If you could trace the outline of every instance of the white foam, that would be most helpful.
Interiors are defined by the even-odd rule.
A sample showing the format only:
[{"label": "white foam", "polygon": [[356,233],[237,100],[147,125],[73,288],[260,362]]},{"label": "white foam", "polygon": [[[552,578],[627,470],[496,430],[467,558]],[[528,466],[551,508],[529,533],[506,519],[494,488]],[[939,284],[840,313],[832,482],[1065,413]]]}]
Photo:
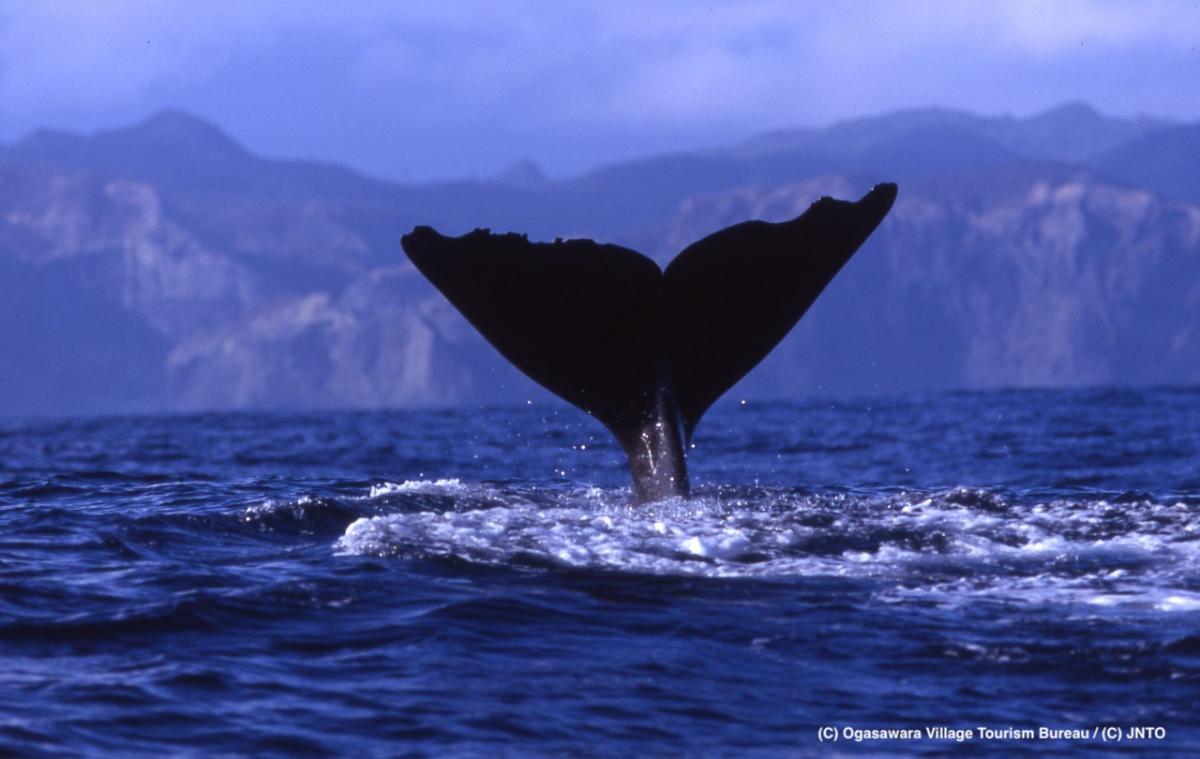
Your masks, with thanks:
[{"label": "white foam", "polygon": [[452,494],[467,492],[467,487],[457,478],[446,479],[405,481],[401,483],[384,482],[371,487],[368,498],[373,499],[400,494],[413,493]]},{"label": "white foam", "polygon": [[1154,607],[1162,611],[1191,611],[1200,610],[1200,595],[1180,591],[1162,598]]},{"label": "white foam", "polygon": [[[1200,579],[1200,544],[1184,529],[1197,521],[1196,509],[1150,503],[1122,504],[1056,501],[1015,506],[981,491],[957,490],[931,494],[861,497],[842,494],[804,495],[782,490],[729,491],[632,507],[625,491],[506,492],[453,479],[373,486],[371,496],[395,496],[386,506],[397,511],[355,520],[335,544],[339,554],[385,556],[455,556],[469,561],[499,564],[534,562],[621,572],[736,577],[789,578],[823,576],[879,579],[880,597],[901,600],[917,595],[952,604],[982,599],[1015,603],[1055,603],[1094,609],[1200,610],[1200,596],[1183,589]],[[448,501],[407,500],[406,496],[445,495]]]},{"label": "white foam", "polygon": [[275,514],[284,513],[303,513],[304,507],[317,503],[311,496],[305,495],[293,501],[285,501],[267,500],[261,503],[249,505],[243,512],[241,521],[254,522]]}]

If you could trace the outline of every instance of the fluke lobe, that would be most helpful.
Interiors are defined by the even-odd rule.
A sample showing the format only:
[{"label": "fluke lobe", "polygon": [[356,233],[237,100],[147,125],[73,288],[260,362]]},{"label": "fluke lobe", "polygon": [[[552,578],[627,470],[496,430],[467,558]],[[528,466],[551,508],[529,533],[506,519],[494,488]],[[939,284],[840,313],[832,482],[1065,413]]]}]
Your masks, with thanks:
[{"label": "fluke lobe", "polygon": [[526,236],[477,230],[457,238],[446,237],[423,225],[401,239],[410,260],[500,353],[539,384],[598,419],[614,434],[628,455],[636,500],[645,502],[688,493],[686,450],[702,414],[777,345],[890,210],[898,191],[894,184],[879,184],[856,203],[821,197],[800,217],[783,223],[751,221],[728,227],[688,246],[662,272],[654,261],[628,248],[581,239],[533,244]]}]

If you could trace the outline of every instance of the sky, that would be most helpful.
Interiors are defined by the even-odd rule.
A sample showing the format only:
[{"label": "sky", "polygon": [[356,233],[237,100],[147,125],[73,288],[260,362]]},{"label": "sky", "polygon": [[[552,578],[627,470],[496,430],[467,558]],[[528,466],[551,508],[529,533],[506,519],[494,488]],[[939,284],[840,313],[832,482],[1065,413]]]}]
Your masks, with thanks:
[{"label": "sky", "polygon": [[510,0],[504,2],[404,1],[214,0],[0,0],[0,141],[11,142],[40,127],[88,131],[126,126],[170,106],[212,121],[255,152],[273,157],[317,159],[345,164],[369,174],[404,181],[491,176],[518,159],[531,159],[556,178],[615,160],[722,145],[776,129],[816,126],[906,108],[940,106],[990,114],[1031,115],[1067,101],[1085,101],[1110,116],[1150,115],[1188,121],[1200,120],[1200,0],[919,2],[913,0],[814,2],[762,0],[585,2]]}]

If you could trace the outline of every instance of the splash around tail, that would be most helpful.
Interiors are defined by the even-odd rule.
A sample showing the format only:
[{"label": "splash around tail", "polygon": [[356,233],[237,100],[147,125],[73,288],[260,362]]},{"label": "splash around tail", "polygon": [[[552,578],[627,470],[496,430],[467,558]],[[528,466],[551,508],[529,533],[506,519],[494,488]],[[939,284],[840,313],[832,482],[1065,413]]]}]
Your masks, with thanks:
[{"label": "splash around tail", "polygon": [[583,239],[534,244],[524,236],[478,230],[452,239],[422,225],[402,238],[403,248],[416,267],[500,353],[539,384],[600,420],[620,442],[629,460],[636,500],[642,502],[689,494],[686,449],[703,413],[784,338],[830,281],[881,222],[895,202],[896,184],[879,184],[856,203],[822,197],[796,219],[779,223],[750,221],[725,228],[686,247],[663,271],[648,257],[627,248]]}]

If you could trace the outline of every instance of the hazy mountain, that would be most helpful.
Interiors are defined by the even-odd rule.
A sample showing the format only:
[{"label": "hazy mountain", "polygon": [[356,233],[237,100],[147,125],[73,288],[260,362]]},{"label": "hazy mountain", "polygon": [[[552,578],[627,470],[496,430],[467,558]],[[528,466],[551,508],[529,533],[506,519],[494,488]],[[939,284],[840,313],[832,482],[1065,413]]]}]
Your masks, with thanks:
[{"label": "hazy mountain", "polygon": [[1149,132],[1116,146],[1096,157],[1095,165],[1109,175],[1131,185],[1145,187],[1166,196],[1200,203],[1200,123],[1166,127]]},{"label": "hazy mountain", "polygon": [[0,414],[218,408],[431,405],[512,400],[541,393],[496,356],[406,262],[398,238],[418,223],[456,234],[479,226],[528,232],[535,238],[590,236],[629,245],[663,261],[703,234],[747,218],[789,219],[821,194],[854,197],[876,181],[898,180],[902,191],[894,212],[777,352],[735,392],[771,396],[887,392],[922,388],[1041,384],[1200,382],[1200,149],[1200,126],[1108,118],[1072,104],[1029,119],[993,118],[941,110],[913,111],[810,130],[784,131],[706,153],[661,156],[602,167],[571,180],[549,181],[531,161],[520,162],[492,180],[403,185],[376,180],[334,165],[257,158],[204,120],[169,110],[132,127],[87,135],[42,130],[0,150]]},{"label": "hazy mountain", "polygon": [[1032,117],[1020,119],[1009,116],[980,116],[964,112],[933,108],[902,111],[881,116],[844,121],[822,129],[804,129],[780,131],[754,138],[734,147],[721,149],[718,153],[743,157],[761,154],[774,155],[808,150],[830,155],[861,153],[898,138],[928,130],[952,130],[988,140],[1012,155],[1028,159],[1068,162],[1087,161],[1148,132],[1171,125],[1164,120],[1145,118],[1123,119],[1105,117],[1084,103],[1068,103]]}]

